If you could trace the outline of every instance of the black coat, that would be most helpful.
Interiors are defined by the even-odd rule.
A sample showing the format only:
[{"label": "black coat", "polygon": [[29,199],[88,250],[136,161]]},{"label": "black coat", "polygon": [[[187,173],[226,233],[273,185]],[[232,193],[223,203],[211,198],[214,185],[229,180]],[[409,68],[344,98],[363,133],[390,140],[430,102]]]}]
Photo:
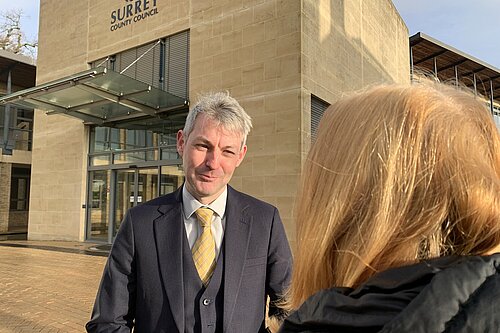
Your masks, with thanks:
[{"label": "black coat", "polygon": [[279,333],[292,332],[333,332],[337,333],[354,332],[364,333],[371,332],[420,332],[424,333],[441,332],[500,332],[500,253],[491,256],[459,257],[447,257],[425,261],[414,265],[391,269],[377,274],[365,284],[354,290],[347,288],[334,288],[321,291],[311,297],[295,312],[286,319]]}]

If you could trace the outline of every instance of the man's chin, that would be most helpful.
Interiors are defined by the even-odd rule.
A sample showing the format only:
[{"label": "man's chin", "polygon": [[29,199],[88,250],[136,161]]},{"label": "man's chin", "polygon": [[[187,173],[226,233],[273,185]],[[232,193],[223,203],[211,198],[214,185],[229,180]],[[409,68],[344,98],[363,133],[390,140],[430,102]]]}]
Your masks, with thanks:
[{"label": "man's chin", "polygon": [[220,192],[222,192],[223,186],[222,187],[216,186],[206,186],[208,184],[204,183],[205,186],[199,186],[196,189],[198,194],[202,197],[211,197],[218,194]]}]

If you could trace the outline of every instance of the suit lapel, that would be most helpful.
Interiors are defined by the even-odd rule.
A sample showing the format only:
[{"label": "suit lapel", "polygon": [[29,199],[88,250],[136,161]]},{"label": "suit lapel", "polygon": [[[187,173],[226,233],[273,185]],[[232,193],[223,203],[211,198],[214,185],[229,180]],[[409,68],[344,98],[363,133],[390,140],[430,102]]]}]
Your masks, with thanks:
[{"label": "suit lapel", "polygon": [[224,325],[224,331],[226,332],[231,321],[236,301],[240,287],[243,269],[247,253],[250,236],[251,226],[251,217],[247,213],[247,206],[240,201],[240,197],[237,192],[228,186],[228,193],[226,209],[226,229],[224,233],[225,252],[224,293],[223,315]]},{"label": "suit lapel", "polygon": [[177,201],[164,205],[160,206],[158,210],[161,214],[154,222],[154,228],[155,238],[160,270],[171,311],[179,332],[184,332],[184,295],[183,272],[182,251],[183,247],[182,242],[185,232],[182,215],[181,194],[182,193],[179,189],[175,195]]}]

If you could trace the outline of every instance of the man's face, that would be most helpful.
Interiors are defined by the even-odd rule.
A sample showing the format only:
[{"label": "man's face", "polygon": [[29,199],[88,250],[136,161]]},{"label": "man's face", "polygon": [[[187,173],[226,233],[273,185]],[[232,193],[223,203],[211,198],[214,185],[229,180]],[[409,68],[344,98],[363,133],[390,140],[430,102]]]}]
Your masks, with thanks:
[{"label": "man's face", "polygon": [[241,147],[243,138],[242,134],[227,131],[221,126],[203,114],[199,114],[196,119],[192,130],[187,139],[181,129],[177,134],[177,149],[183,160],[183,167],[186,179],[186,188],[197,200],[204,204],[212,203],[223,191],[226,185],[230,180],[236,167],[240,165],[246,153],[247,147],[245,146]]}]

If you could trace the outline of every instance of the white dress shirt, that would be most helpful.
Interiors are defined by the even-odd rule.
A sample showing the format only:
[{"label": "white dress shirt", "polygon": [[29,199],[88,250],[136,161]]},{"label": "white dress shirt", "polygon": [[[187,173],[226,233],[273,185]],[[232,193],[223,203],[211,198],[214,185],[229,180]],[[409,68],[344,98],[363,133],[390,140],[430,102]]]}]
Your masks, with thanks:
[{"label": "white dress shirt", "polygon": [[203,207],[207,207],[211,209],[215,212],[212,219],[211,230],[215,241],[216,253],[216,258],[219,255],[224,234],[225,224],[225,212],[227,197],[227,186],[218,198],[208,205],[204,205],[197,200],[187,191],[184,185],[182,190],[183,210],[183,216],[186,233],[190,249],[193,247],[199,235],[201,234],[202,228],[199,223],[195,214],[194,214],[197,209]]}]

